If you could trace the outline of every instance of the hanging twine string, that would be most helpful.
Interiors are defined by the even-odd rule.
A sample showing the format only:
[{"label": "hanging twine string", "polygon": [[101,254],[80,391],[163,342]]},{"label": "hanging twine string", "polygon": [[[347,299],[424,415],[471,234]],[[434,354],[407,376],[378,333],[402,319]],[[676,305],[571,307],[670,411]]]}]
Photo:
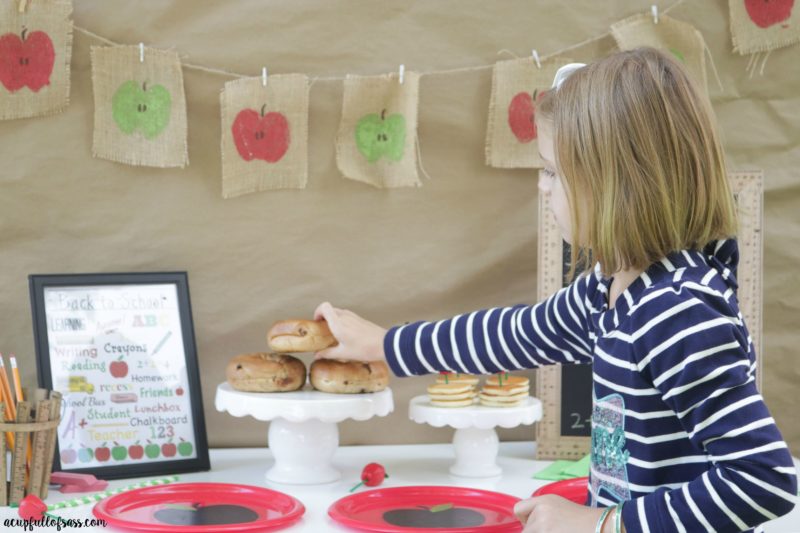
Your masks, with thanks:
[{"label": "hanging twine string", "polygon": [[[182,68],[233,78],[248,78],[257,76],[243,74],[223,69],[214,68],[186,62],[181,62]],[[490,70],[494,67],[494,63],[484,65],[420,72],[420,76],[448,75],[483,71]],[[601,34],[540,57],[541,62],[553,58],[573,50],[598,41],[610,36],[610,31]],[[116,46],[124,45],[126,43],[119,43],[79,26],[73,25],[75,30],[86,35],[109,45]],[[344,81],[346,76],[318,76],[313,78],[310,85],[312,85],[318,81]],[[660,12],[667,13],[685,2],[687,0],[677,0],[672,4]],[[497,54],[508,53],[517,58],[514,53],[507,50],[502,50]]]},{"label": "hanging twine string", "polygon": [[[227,70],[182,61],[181,66],[187,69],[237,79],[256,77]],[[448,69],[423,72],[419,73],[420,77],[425,76],[448,75],[487,71],[494,68],[494,63],[468,67],[460,67]],[[540,61],[547,60],[601,40],[610,36],[611,32],[605,32],[599,35],[584,40],[546,55],[540,56]],[[115,46],[123,45],[80,26],[74,25],[75,30],[108,45]],[[347,78],[343,76],[314,76],[309,83],[309,90],[317,81],[343,81]],[[415,147],[418,157],[418,162],[421,172],[427,179],[431,179],[422,162],[422,154],[420,148],[419,138],[417,138]],[[661,12],[668,13],[687,0],[677,0],[672,4]],[[507,54],[517,59],[521,58],[510,50],[504,49],[499,51],[498,55]],[[712,59],[712,67],[717,78],[718,83],[722,86]]]}]

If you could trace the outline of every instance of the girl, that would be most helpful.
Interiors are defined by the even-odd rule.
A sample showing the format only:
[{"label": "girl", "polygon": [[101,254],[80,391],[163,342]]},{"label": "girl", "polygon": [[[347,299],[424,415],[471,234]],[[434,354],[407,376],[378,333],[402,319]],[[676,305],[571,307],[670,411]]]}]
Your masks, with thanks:
[{"label": "girl", "polygon": [[735,271],[738,259],[735,210],[709,100],[698,91],[679,62],[651,47],[618,53],[586,66],[561,68],[552,89],[537,111],[538,145],[545,164],[539,190],[552,196],[552,212],[565,239],[573,245],[572,264],[595,265],[569,285],[538,305],[482,310],[433,323],[421,322],[385,329],[325,302],[315,312],[316,319],[325,319],[339,344],[316,357],[387,361],[396,375],[407,376],[438,372],[493,373],[552,364],[591,364],[593,369],[592,445],[589,506],[580,506],[553,495],[521,501],[514,510],[528,532],[653,531],[743,531],[791,511],[795,502],[797,479],[791,456],[755,385],[756,355],[737,303]]}]

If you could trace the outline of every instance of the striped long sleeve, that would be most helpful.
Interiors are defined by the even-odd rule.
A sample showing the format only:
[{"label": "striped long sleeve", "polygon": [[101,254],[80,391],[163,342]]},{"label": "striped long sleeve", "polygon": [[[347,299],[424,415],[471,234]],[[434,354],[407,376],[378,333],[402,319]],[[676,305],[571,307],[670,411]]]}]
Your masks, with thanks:
[{"label": "striped long sleeve", "polygon": [[660,488],[651,494],[637,498],[624,506],[623,518],[627,531],[744,531],[789,512],[795,506],[797,479],[790,453],[755,384],[756,364],[750,340],[730,291],[722,292],[707,286],[690,284],[668,289],[636,308],[614,337],[616,354],[630,351],[635,369],[653,388],[652,392],[676,415],[682,437],[688,439],[683,454],[674,459],[659,456],[629,464],[629,475],[632,468],[663,469],[665,475],[681,476],[678,472],[696,470],[689,465],[695,462],[704,470],[693,479],[670,488]]},{"label": "striped long sleeve", "polygon": [[623,520],[629,532],[704,531],[744,531],[789,512],[796,503],[797,474],[787,447],[755,384],[756,355],[736,299],[738,250],[736,240],[710,242],[703,250],[683,250],[672,253],[643,272],[610,307],[607,299],[612,280],[601,276],[599,268],[537,305],[483,310],[432,323],[420,322],[390,329],[383,342],[389,366],[399,377],[447,370],[475,374],[534,367],[556,363],[591,363],[593,380],[592,403],[592,442],[588,504],[607,507],[624,501]]},{"label": "striped long sleeve", "polygon": [[590,363],[592,356],[592,334],[588,323],[591,304],[585,297],[597,282],[596,276],[583,276],[544,301],[534,306],[525,305],[476,311],[437,322],[419,322],[391,328],[384,339],[384,350],[391,369],[399,377],[446,371],[477,374],[484,374],[538,367],[542,365],[561,363]]}]

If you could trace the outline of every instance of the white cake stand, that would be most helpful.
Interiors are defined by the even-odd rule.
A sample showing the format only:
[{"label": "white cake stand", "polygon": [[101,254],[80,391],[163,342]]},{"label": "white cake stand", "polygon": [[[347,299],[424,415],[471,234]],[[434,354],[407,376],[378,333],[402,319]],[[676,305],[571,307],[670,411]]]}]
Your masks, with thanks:
[{"label": "white cake stand", "polygon": [[436,407],[431,404],[428,395],[413,397],[409,405],[409,418],[418,423],[426,423],[435,427],[449,426],[456,429],[453,440],[456,461],[450,468],[450,474],[461,477],[484,478],[502,475],[502,470],[496,463],[499,445],[496,427],[511,428],[521,425],[530,425],[542,418],[542,406],[540,400],[529,396],[520,406],[506,408],[488,407],[479,405],[457,408]]},{"label": "white cake stand", "polygon": [[271,421],[268,434],[268,445],[275,459],[275,465],[266,472],[266,479],[273,482],[291,484],[317,484],[333,482],[341,477],[341,473],[332,466],[331,462],[339,443],[338,423],[347,419],[366,420],[375,416],[386,416],[394,410],[393,397],[390,389],[375,393],[353,394],[333,394],[316,391],[306,384],[306,389],[294,392],[276,393],[254,393],[237,391],[226,382],[219,385],[216,393],[215,406],[218,411],[226,411],[235,417],[251,416],[262,421]]}]

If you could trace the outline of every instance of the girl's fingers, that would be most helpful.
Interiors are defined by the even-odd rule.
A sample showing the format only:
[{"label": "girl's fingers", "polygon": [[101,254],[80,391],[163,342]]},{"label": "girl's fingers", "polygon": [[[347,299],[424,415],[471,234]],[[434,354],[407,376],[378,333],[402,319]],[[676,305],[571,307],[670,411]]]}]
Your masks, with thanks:
[{"label": "girl's fingers", "polygon": [[341,342],[341,334],[342,330],[340,317],[336,309],[329,303],[326,302],[319,306],[315,312],[315,320],[322,320],[326,321],[330,330],[334,337],[336,337],[337,341]]},{"label": "girl's fingers", "polygon": [[515,515],[520,521],[521,523],[525,524],[529,516],[533,510],[537,503],[533,497],[529,499],[520,501],[514,507],[513,511]]},{"label": "girl's fingers", "polygon": [[335,358],[336,354],[336,350],[340,345],[331,348],[327,348],[316,352],[314,358],[317,359],[322,359]]},{"label": "girl's fingers", "polygon": [[333,307],[330,303],[326,301],[318,305],[314,312],[314,320],[319,320],[326,319],[333,311]]}]

